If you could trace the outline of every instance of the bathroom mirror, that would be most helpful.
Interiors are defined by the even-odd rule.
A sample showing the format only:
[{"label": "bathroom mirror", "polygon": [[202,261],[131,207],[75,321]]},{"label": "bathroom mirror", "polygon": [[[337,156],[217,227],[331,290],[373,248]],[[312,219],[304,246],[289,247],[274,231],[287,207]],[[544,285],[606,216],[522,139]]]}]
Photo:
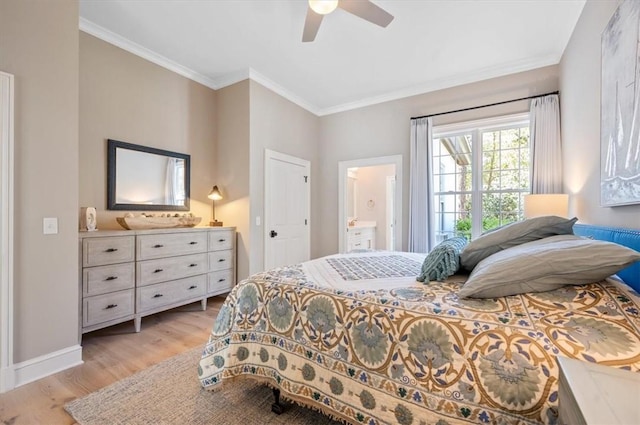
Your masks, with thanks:
[{"label": "bathroom mirror", "polygon": [[189,211],[190,181],[190,155],[173,152],[109,139],[108,146],[107,167],[108,171],[107,182],[107,209],[112,210],[177,211]]}]

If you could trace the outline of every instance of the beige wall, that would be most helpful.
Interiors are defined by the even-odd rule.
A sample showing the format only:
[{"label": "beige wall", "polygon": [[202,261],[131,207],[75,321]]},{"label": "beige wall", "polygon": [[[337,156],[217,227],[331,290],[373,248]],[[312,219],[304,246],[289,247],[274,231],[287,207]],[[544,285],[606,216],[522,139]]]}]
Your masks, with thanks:
[{"label": "beige wall", "polygon": [[600,207],[600,101],[601,69],[601,34],[619,3],[615,1],[598,1],[588,0],[560,63],[560,76],[564,179],[565,188],[570,195],[570,214],[577,216],[581,222],[592,224],[636,228],[640,228],[640,205],[616,207]]},{"label": "beige wall", "polygon": [[[250,217],[251,221],[250,273],[263,271],[264,241],[265,226],[256,226],[256,217],[264,218],[264,152],[266,148],[310,161],[311,165],[311,216],[310,220],[311,230],[311,258],[319,256],[314,230],[320,227],[323,220],[317,213],[320,186],[319,182],[318,145],[320,130],[318,117],[268,89],[256,82],[250,81],[250,139],[250,188],[251,206]],[[337,195],[333,202],[337,202]]]},{"label": "beige wall", "polygon": [[[1,0],[0,5],[0,70],[15,75],[15,208],[14,286],[14,363],[25,361],[77,344],[78,326],[78,118],[78,1],[64,0],[53,2],[25,0]],[[42,235],[43,217],[58,217],[59,234]]]},{"label": "beige wall", "polygon": [[[539,69],[429,93],[327,116],[321,118],[320,141],[320,174],[322,178],[316,189],[318,198],[313,212],[319,217],[312,229],[313,239],[316,246],[315,256],[331,254],[338,252],[338,162],[343,161],[399,154],[403,156],[403,166],[404,174],[402,192],[403,249],[407,249],[408,219],[408,209],[410,117],[418,116],[491,103],[558,90],[558,66],[551,66]],[[450,123],[528,111],[528,101],[522,101],[500,106],[441,116],[434,119],[434,125]]]},{"label": "beige wall", "polygon": [[106,211],[106,194],[107,138],[191,155],[190,211],[207,223],[211,215],[211,205],[207,195],[215,183],[216,171],[212,165],[215,157],[216,131],[216,92],[213,90],[85,33],[80,32],[80,123],[79,127],[80,143],[80,205],[97,207],[98,229],[121,229],[114,217],[124,216],[125,211]]},{"label": "beige wall", "polygon": [[249,274],[249,257],[250,237],[249,214],[250,209],[249,186],[250,169],[249,164],[250,125],[249,102],[249,79],[226,87],[217,92],[218,125],[215,170],[216,170],[216,183],[222,192],[224,199],[216,202],[216,218],[223,221],[224,225],[236,226],[237,234],[237,276],[238,280],[246,278]]}]

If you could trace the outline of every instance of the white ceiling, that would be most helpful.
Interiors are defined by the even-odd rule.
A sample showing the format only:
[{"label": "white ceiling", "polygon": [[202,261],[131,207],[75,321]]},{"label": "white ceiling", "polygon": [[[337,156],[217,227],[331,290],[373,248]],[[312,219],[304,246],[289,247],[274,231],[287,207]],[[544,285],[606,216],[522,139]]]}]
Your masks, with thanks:
[{"label": "white ceiling", "polygon": [[217,89],[250,77],[319,116],[380,102],[558,63],[586,0],[373,0],[377,4],[396,17],[387,28],[381,28],[339,9],[325,17],[314,43],[302,43],[301,39],[307,6],[305,0],[80,0],[80,28],[85,31],[213,88]]}]

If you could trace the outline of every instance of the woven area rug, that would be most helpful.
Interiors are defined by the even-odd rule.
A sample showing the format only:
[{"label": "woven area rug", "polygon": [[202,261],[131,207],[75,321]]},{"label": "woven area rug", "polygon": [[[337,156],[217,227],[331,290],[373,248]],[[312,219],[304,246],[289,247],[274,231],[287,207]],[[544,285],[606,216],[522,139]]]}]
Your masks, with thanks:
[{"label": "woven area rug", "polygon": [[279,416],[271,412],[271,405],[274,400],[272,390],[251,380],[240,380],[230,383],[216,392],[212,392],[202,389],[197,377],[197,365],[202,349],[198,347],[153,366],[127,378],[65,405],[65,409],[81,425],[113,425],[120,424],[125,425],[224,424],[254,425],[305,424],[334,425],[338,424],[322,414],[284,401],[285,412]]}]

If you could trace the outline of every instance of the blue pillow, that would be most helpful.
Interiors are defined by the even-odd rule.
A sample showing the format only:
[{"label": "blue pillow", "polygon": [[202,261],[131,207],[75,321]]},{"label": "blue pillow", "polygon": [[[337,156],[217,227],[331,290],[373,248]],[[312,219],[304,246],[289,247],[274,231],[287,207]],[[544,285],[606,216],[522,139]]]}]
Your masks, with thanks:
[{"label": "blue pillow", "polygon": [[434,280],[441,281],[456,273],[460,267],[460,253],[467,244],[467,239],[463,237],[454,237],[443,241],[434,248],[427,256],[422,264],[421,273],[416,279],[421,282]]}]

